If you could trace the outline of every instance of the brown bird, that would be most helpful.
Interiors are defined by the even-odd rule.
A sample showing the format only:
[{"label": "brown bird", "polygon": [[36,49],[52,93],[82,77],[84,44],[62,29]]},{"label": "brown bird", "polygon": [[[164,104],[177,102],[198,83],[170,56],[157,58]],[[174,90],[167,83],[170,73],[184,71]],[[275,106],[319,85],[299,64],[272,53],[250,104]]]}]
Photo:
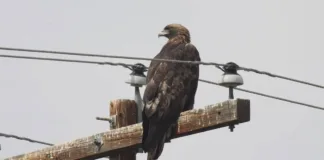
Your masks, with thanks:
[{"label": "brown bird", "polygon": [[[176,132],[177,121],[181,112],[193,109],[199,76],[199,65],[195,64],[191,64],[167,62],[153,61],[150,64],[147,75],[147,85],[143,96],[144,106],[142,115],[143,117],[143,128],[142,147],[144,152],[148,152],[147,160],[157,160],[162,153],[165,142],[169,142]],[[154,57],[160,59],[164,59],[190,61],[200,61],[200,56],[198,51],[195,46],[191,43],[190,34],[187,28],[179,24],[168,24],[158,36],[159,37],[163,36],[169,39],[168,41],[163,47],[161,51]]]}]

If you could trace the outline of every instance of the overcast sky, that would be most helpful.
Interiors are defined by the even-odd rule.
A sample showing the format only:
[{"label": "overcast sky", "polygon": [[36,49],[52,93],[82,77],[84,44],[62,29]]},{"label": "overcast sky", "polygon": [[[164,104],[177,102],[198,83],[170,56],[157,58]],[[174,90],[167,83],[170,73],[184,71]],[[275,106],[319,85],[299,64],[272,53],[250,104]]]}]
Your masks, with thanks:
[{"label": "overcast sky", "polygon": [[[223,63],[233,61],[242,66],[254,68],[324,85],[323,67],[324,35],[323,11],[324,0],[258,0],[194,1],[190,0],[136,1],[111,1],[59,0],[51,1],[31,0],[27,1],[3,0],[0,6],[0,46],[79,52],[98,54],[148,57],[154,57],[165,43],[165,38],[158,38],[157,34],[169,23],[181,23],[190,30],[193,44],[199,49],[202,60]],[[109,100],[120,99],[133,99],[134,89],[125,83],[130,71],[121,67],[44,61],[9,59],[0,58],[0,132],[8,133],[58,144],[108,130],[108,123],[94,120],[96,116],[109,116]],[[187,159],[262,160],[292,159],[297,160],[322,160],[324,145],[324,115],[323,111],[236,91],[235,98],[251,99],[251,121],[237,126],[232,134],[227,127],[173,140],[166,145],[160,159],[165,160]],[[288,98],[324,107],[324,90],[252,73],[240,71],[245,83],[242,88]],[[195,109],[227,100],[228,92],[222,87],[199,83],[196,99]],[[0,159],[41,149],[48,146],[0,137]],[[200,78],[215,81],[223,74],[213,66],[201,66]],[[50,57],[133,63],[140,62],[148,66],[149,61],[135,61],[119,59],[81,58],[54,55]],[[0,51],[0,54],[38,56],[49,57],[50,55],[21,52]],[[137,154],[138,160],[146,160],[146,154]]]}]

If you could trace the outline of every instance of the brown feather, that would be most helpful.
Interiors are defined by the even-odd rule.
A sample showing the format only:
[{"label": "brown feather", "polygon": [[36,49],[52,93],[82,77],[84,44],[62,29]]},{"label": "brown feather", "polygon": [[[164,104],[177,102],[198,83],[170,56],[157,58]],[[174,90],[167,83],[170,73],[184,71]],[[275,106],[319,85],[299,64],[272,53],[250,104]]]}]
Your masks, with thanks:
[{"label": "brown feather", "polygon": [[[149,68],[147,76],[147,85],[143,97],[144,104],[143,117],[143,129],[142,146],[144,151],[148,153],[148,159],[158,159],[162,152],[164,147],[164,143],[168,141],[172,136],[172,127],[174,127],[179,117],[181,112],[193,108],[195,96],[197,88],[199,75],[199,66],[195,64],[195,65],[179,63],[152,61]],[[188,30],[184,26],[172,24],[167,26],[168,27],[176,30],[175,36],[170,36],[169,40],[161,50],[159,54],[154,58],[193,61],[200,61],[199,51],[190,43],[190,35]]]}]

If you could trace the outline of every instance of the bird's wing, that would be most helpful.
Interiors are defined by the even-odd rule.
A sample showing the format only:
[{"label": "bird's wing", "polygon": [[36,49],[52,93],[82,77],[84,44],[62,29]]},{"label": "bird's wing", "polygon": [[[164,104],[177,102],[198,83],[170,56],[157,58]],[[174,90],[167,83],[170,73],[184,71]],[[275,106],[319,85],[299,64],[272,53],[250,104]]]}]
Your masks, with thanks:
[{"label": "bird's wing", "polygon": [[[191,74],[192,74],[190,83],[189,84],[187,87],[187,91],[186,94],[188,95],[188,99],[185,104],[184,108],[181,112],[193,109],[194,105],[195,97],[198,85],[199,75],[199,65],[197,64],[198,65],[194,64],[196,65],[191,65]],[[184,52],[186,53],[186,60],[191,61],[201,61],[200,54],[199,56],[199,52],[197,49],[193,44],[189,43],[187,44],[186,44]]]},{"label": "bird's wing", "polygon": [[[157,118],[160,120],[167,118],[163,115],[167,114],[167,117],[174,116],[173,113],[177,114],[184,109],[186,110],[192,108],[194,101],[194,99],[198,84],[199,72],[199,64],[191,65],[179,63],[161,62],[156,61],[151,63],[148,75],[148,80],[146,88],[144,94],[143,99],[146,105],[145,109],[146,115],[148,118],[157,113]],[[199,52],[193,44],[188,43],[181,45],[175,49],[170,51],[163,54],[158,58],[166,59],[170,59],[190,61],[200,61]],[[185,107],[179,111],[179,107],[174,105],[178,105],[184,103]],[[172,107],[169,105],[173,103]],[[188,100],[184,100],[185,97]]]},{"label": "bird's wing", "polygon": [[169,105],[171,98],[169,92],[170,94],[170,88],[172,84],[171,82],[173,78],[174,74],[174,70],[173,72],[171,68],[174,65],[166,62],[160,62],[155,69],[152,74],[153,74],[152,78],[148,80],[145,91],[143,97],[144,97],[145,107],[145,112],[147,117],[150,117],[159,111],[159,115],[163,114]]},{"label": "bird's wing", "polygon": [[[162,62],[154,63],[152,62],[150,66],[150,74],[148,74],[148,81],[143,98],[144,102],[143,119],[143,135],[142,144],[144,150],[152,149],[155,151],[150,151],[149,153],[157,157],[162,153],[165,140],[170,138],[170,128],[177,120],[186,105],[193,106],[195,94],[197,87],[199,72],[199,65],[194,65],[179,63]],[[191,44],[182,44],[170,50],[166,50],[161,54],[160,58],[165,59],[185,60],[192,61],[200,61],[199,53],[195,47]]]}]

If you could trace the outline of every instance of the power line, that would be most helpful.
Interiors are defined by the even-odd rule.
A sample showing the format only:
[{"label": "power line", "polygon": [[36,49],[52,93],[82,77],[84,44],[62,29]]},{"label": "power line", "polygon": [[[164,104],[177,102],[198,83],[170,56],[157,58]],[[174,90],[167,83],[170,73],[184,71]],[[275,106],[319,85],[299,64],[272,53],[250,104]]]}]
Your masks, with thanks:
[{"label": "power line", "polygon": [[[102,62],[90,61],[70,60],[65,59],[47,58],[30,57],[22,56],[1,55],[0,55],[0,57],[14,58],[27,59],[42,60],[57,61],[68,62],[81,63],[98,64],[103,65],[105,64],[117,66],[124,66],[124,67],[132,70],[132,67],[136,67],[136,65],[127,64],[123,63]],[[294,101],[287,99],[264,94],[239,88],[234,88],[234,89],[249,93],[258,95],[270,98],[288,102],[292,103],[306,106],[317,109],[324,110],[324,108],[317,106],[304,103],[300,102]],[[205,80],[199,79],[199,81],[211,84],[218,85],[217,83]],[[146,69],[148,68],[146,67],[145,67]]]},{"label": "power line", "polygon": [[[261,93],[257,92],[244,89],[240,88],[233,88],[233,89],[249,93],[265,97],[274,99],[283,101],[295,104],[306,106],[312,108],[323,110],[324,110],[324,108],[322,107],[317,106],[313,105],[300,102],[296,101],[283,98],[274,96]],[[224,87],[226,86],[223,86],[217,83],[210,81],[207,80],[199,79],[199,81],[210,84],[218,85]]]},{"label": "power line", "polygon": [[[141,60],[154,61],[169,62],[180,63],[193,64],[208,65],[212,65],[223,71],[224,71],[221,67],[226,65],[224,64],[223,64],[212,62],[191,61],[172,60],[166,59],[157,59],[141,57],[120,56],[113,55],[93,54],[82,53],[70,52],[58,51],[42,50],[30,49],[18,48],[4,47],[0,47],[0,50],[16,51],[35,52],[53,54],[67,55],[80,56],[94,57],[111,58],[126,59]],[[238,67],[239,70],[241,70],[249,72],[253,72],[259,74],[266,75],[274,78],[278,78],[303,84],[319,88],[324,89],[324,86],[304,81],[275,74],[263,71],[260,71],[256,69],[243,67]]]},{"label": "power line", "polygon": [[79,63],[92,64],[105,65],[122,66],[126,68],[131,69],[134,65],[123,63],[104,62],[94,61],[89,61],[77,60],[73,60],[53,58],[45,58],[35,57],[23,56],[7,55],[0,55],[0,57],[7,58],[12,58],[23,59],[40,60],[52,61],[67,62]]},{"label": "power line", "polygon": [[168,59],[157,59],[141,57],[123,56],[110,55],[96,54],[79,53],[73,52],[56,51],[44,50],[29,49],[15,48],[4,47],[0,47],[0,50],[18,51],[33,52],[45,53],[54,54],[66,55],[81,56],[94,57],[111,58],[124,59],[141,60],[152,61],[171,62],[177,63],[194,64],[206,65],[221,66],[225,66],[225,64],[221,64],[212,62],[191,61],[174,60]]},{"label": "power line", "polygon": [[10,134],[0,133],[0,137],[13,138],[20,140],[28,141],[28,142],[41,144],[51,146],[55,145],[50,143],[49,143],[36,140],[30,139],[31,138],[22,137]]},{"label": "power line", "polygon": [[324,86],[308,82],[304,81],[291,78],[275,74],[269,73],[270,72],[260,71],[255,69],[242,67],[239,67],[239,70],[241,70],[249,72],[254,72],[258,74],[263,74],[271,77],[284,79],[286,80],[295,82],[308,85],[315,87],[321,88],[324,89]]}]

